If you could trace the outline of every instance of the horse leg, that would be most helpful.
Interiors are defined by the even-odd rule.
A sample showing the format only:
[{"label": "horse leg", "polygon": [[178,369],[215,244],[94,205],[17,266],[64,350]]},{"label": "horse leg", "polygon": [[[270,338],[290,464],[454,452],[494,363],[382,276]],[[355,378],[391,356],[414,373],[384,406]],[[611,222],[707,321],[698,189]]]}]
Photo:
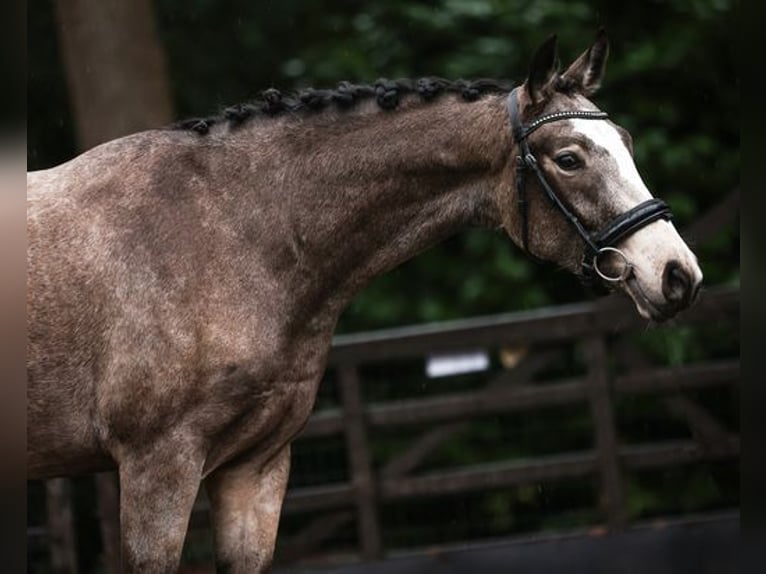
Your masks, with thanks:
[{"label": "horse leg", "polygon": [[283,446],[265,465],[258,461],[257,453],[233,465],[228,465],[213,472],[206,480],[206,487],[210,501],[215,542],[216,570],[220,574],[262,573],[268,571],[272,560],[281,508],[289,474],[290,458],[290,446]]},{"label": "horse leg", "polygon": [[124,456],[119,465],[120,488],[122,555],[123,571],[128,573],[157,574],[175,573],[178,569],[191,510],[199,487],[204,458],[176,444],[160,447],[155,445],[149,452]]}]

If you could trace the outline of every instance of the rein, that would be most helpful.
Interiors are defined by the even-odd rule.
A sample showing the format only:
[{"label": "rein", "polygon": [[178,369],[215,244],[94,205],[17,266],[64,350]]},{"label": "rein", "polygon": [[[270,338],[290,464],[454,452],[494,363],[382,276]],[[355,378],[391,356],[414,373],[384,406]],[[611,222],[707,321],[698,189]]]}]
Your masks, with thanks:
[{"label": "rein", "polygon": [[[610,220],[603,229],[592,233],[588,231],[575,213],[565,205],[545,178],[544,174],[527,141],[528,136],[544,124],[571,118],[595,120],[603,120],[609,118],[607,113],[599,111],[577,110],[555,112],[537,117],[527,125],[522,124],[519,113],[517,87],[508,96],[507,104],[514,140],[519,146],[519,154],[516,158],[516,177],[517,197],[521,218],[521,233],[523,249],[534,258],[528,247],[528,205],[526,193],[526,172],[531,171],[537,178],[545,194],[552,203],[574,228],[585,243],[585,250],[581,266],[583,282],[590,286],[598,285],[598,277],[609,283],[624,281],[629,277],[632,271],[632,265],[625,254],[614,246],[622,239],[658,219],[670,220],[672,216],[669,206],[662,200],[653,198],[643,202]],[[621,272],[617,275],[610,275],[599,268],[600,257],[613,253],[621,257],[623,264]]]}]

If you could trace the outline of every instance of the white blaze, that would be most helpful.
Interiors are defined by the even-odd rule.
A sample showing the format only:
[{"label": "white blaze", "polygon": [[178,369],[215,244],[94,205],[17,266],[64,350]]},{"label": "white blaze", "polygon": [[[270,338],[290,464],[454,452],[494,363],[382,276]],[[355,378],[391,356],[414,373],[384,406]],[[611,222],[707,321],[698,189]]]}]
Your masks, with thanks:
[{"label": "white blaze", "polygon": [[596,145],[606,150],[616,166],[616,173],[612,174],[623,183],[621,191],[628,194],[636,204],[652,198],[650,193],[638,172],[630,152],[615,127],[605,121],[601,120],[575,119],[571,120],[574,131],[588,138]]}]

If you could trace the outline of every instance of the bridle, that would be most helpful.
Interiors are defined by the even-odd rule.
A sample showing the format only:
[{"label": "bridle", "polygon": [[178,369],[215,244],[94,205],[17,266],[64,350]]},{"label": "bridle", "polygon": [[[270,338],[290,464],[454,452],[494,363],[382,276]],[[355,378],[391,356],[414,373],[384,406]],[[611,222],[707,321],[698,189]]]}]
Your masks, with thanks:
[{"label": "bridle", "polygon": [[[595,120],[603,120],[608,118],[608,114],[600,111],[578,110],[561,111],[539,116],[527,125],[521,124],[518,102],[518,87],[508,95],[507,105],[514,139],[519,147],[516,159],[516,183],[521,222],[521,234],[523,249],[534,257],[528,247],[528,206],[526,194],[526,176],[528,169],[534,173],[549,200],[565,217],[584,241],[585,249],[581,266],[581,278],[585,284],[594,287],[599,283],[598,278],[612,284],[627,280],[631,273],[633,267],[625,254],[615,247],[622,239],[658,219],[670,220],[672,216],[669,206],[662,200],[654,198],[645,201],[612,219],[604,228],[596,232],[589,232],[574,212],[565,205],[545,178],[544,174],[527,141],[528,136],[544,124],[571,118]],[[611,275],[600,269],[599,264],[603,265],[602,257],[615,254],[621,258],[623,263],[619,274]]]}]

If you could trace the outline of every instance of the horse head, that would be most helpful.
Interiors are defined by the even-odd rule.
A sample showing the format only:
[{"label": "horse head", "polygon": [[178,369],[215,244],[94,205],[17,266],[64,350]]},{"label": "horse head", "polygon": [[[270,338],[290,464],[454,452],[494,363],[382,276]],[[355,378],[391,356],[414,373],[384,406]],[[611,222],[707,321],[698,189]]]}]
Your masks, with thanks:
[{"label": "horse head", "polygon": [[631,297],[642,317],[658,321],[668,319],[694,301],[703,276],[695,256],[670,222],[670,210],[661,200],[653,198],[639,174],[633,159],[631,135],[614,122],[589,99],[600,87],[609,50],[607,36],[601,31],[593,44],[561,74],[555,36],[550,37],[533,56],[526,81],[508,96],[508,113],[515,142],[511,168],[515,170],[516,192],[512,198],[504,197],[503,224],[513,239],[533,256],[556,263],[589,281],[624,291]]}]

